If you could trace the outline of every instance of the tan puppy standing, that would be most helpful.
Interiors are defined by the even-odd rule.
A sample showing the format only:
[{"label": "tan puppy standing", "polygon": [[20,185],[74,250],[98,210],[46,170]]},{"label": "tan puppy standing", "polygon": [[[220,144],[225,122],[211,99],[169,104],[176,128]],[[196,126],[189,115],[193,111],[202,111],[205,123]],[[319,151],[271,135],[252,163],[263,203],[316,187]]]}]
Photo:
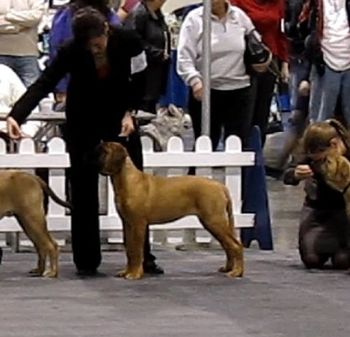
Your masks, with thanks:
[{"label": "tan puppy standing", "polygon": [[[58,198],[45,182],[36,176],[22,171],[8,170],[0,171],[0,218],[7,216],[14,216],[26,234],[33,243],[38,255],[38,266],[29,273],[47,277],[58,277],[58,257],[59,253],[57,244],[48,231],[44,207],[44,193],[48,194],[51,198],[61,206],[70,208],[70,205]],[[49,256],[50,266],[49,270],[45,272],[47,255]]]},{"label": "tan puppy standing", "polygon": [[140,279],[143,275],[143,250],[146,227],[151,224],[158,224],[173,221],[187,215],[197,215],[202,224],[219,242],[225,251],[227,259],[226,266],[219,269],[231,277],[241,277],[244,271],[243,248],[234,233],[234,224],[232,212],[232,205],[228,190],[224,185],[214,180],[193,176],[172,177],[168,178],[146,174],[138,170],[132,162],[126,150],[121,144],[109,142],[101,145],[99,149],[101,169],[101,174],[110,175],[115,193],[116,208],[123,221],[127,259],[127,267],[118,275],[130,279]]}]

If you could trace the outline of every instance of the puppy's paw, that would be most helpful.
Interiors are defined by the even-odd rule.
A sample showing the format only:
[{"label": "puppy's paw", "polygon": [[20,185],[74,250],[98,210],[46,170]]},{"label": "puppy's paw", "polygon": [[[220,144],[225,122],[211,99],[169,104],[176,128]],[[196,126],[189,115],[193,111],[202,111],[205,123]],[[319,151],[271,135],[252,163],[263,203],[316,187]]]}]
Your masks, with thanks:
[{"label": "puppy's paw", "polygon": [[237,268],[233,269],[233,270],[226,273],[227,276],[232,278],[243,277],[244,272],[242,268]]},{"label": "puppy's paw", "polygon": [[57,271],[49,270],[50,271],[45,271],[42,276],[44,277],[51,278],[56,278],[58,277],[58,273]]},{"label": "puppy's paw", "polygon": [[143,273],[140,271],[131,271],[127,269],[126,269],[117,273],[116,277],[122,277],[129,280],[134,280],[141,279],[143,277]]}]

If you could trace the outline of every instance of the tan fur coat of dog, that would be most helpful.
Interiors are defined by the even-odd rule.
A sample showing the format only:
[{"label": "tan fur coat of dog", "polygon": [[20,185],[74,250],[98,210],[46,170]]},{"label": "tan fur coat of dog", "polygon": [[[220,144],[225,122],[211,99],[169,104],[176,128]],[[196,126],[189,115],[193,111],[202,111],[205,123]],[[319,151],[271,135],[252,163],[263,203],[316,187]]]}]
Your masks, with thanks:
[{"label": "tan fur coat of dog", "polygon": [[127,260],[127,267],[119,275],[129,279],[140,279],[143,275],[143,249],[147,225],[169,222],[188,215],[196,215],[202,224],[219,242],[225,251],[227,259],[226,264],[220,271],[225,272],[231,277],[241,277],[244,271],[243,252],[243,247],[235,235],[231,199],[227,188],[222,184],[214,180],[196,176],[164,177],[149,175],[138,170],[133,164],[124,147],[117,143],[105,143],[101,145],[100,152],[101,173],[111,176],[115,194],[116,207],[123,222]]},{"label": "tan fur coat of dog", "polygon": [[329,154],[324,161],[320,166],[320,171],[324,178],[326,183],[331,187],[339,192],[343,193],[344,198],[346,206],[346,213],[350,222],[350,164],[349,160],[345,157],[337,154]]},{"label": "tan fur coat of dog", "polygon": [[[14,216],[28,237],[33,243],[38,255],[38,266],[30,273],[40,276],[53,277],[57,277],[58,273],[58,245],[48,231],[44,207],[44,193],[48,194],[56,202],[64,207],[71,207],[68,203],[58,198],[58,197],[43,180],[36,176],[22,171],[10,170],[0,171],[0,218],[7,216]],[[46,257],[49,256],[50,265],[50,269],[46,271]]]}]

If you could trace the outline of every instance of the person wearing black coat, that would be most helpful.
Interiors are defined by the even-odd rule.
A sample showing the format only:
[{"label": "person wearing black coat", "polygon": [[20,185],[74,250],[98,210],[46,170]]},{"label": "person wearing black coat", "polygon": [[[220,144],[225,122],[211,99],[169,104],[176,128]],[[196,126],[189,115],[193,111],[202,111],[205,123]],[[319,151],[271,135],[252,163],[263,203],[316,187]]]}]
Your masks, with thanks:
[{"label": "person wearing black coat", "polygon": [[170,35],[169,30],[164,18],[161,8],[166,0],[142,0],[132,11],[125,22],[125,26],[135,29],[139,35],[141,39],[146,53],[148,66],[146,70],[146,86],[145,93],[142,99],[141,105],[141,109],[148,112],[156,113],[156,105],[160,99],[161,95],[165,93],[169,71],[170,59]]},{"label": "person wearing black coat", "polygon": [[[101,261],[98,203],[98,168],[96,164],[95,153],[97,145],[102,141],[118,141],[122,138],[127,140],[124,144],[136,166],[142,170],[142,147],[131,112],[137,108],[144,89],[144,71],[147,65],[142,44],[136,33],[118,27],[110,27],[102,14],[91,7],[86,7],[77,11],[73,20],[73,39],[64,45],[58,52],[57,56],[38,79],[16,103],[7,118],[8,134],[13,138],[21,138],[21,132],[19,125],[23,123],[32,110],[48,93],[52,92],[57,84],[66,74],[71,74],[67,90],[66,113],[66,129],[64,134],[71,165],[71,202],[73,207],[71,215],[72,247],[74,263],[80,275],[92,275],[96,273]],[[154,256],[150,254],[149,239],[148,236],[145,242],[145,272],[162,273],[162,269],[156,265]]]}]

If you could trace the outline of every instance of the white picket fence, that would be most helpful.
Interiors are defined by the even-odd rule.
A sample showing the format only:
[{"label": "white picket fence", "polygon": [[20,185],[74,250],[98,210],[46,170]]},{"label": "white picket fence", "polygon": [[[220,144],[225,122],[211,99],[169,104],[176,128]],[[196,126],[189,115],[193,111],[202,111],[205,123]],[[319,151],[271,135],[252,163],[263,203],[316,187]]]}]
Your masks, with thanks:
[{"label": "white picket fence", "polygon": [[[235,221],[237,229],[254,226],[254,214],[241,214],[241,167],[254,165],[255,157],[254,152],[242,152],[240,138],[232,136],[226,140],[225,152],[212,152],[211,143],[209,137],[203,136],[196,141],[196,148],[194,152],[185,152],[182,139],[174,137],[169,140],[167,152],[154,152],[152,140],[146,137],[142,138],[145,168],[147,172],[165,175],[185,175],[189,166],[196,167],[196,174],[215,178],[215,168],[221,168],[220,177],[228,188],[233,200]],[[30,139],[23,139],[18,146],[18,153],[7,153],[5,144],[0,138],[0,169],[22,169],[49,168],[49,184],[56,194],[65,200],[65,168],[69,167],[69,157],[65,150],[65,142],[60,138],[54,138],[48,143],[48,153],[35,153],[35,143]],[[204,233],[201,225],[195,216],[188,216],[174,222],[161,225],[152,225],[151,230],[153,242],[162,244],[198,242],[199,238]],[[107,213],[100,216],[100,229],[107,232],[108,241],[112,243],[119,237],[122,229],[121,221],[115,209],[113,192],[110,182],[108,182],[106,201]],[[70,216],[66,214],[66,210],[50,200],[47,218],[50,232],[65,232],[68,239],[70,228]],[[13,217],[6,217],[0,220],[0,233],[21,233],[21,229]]]}]

